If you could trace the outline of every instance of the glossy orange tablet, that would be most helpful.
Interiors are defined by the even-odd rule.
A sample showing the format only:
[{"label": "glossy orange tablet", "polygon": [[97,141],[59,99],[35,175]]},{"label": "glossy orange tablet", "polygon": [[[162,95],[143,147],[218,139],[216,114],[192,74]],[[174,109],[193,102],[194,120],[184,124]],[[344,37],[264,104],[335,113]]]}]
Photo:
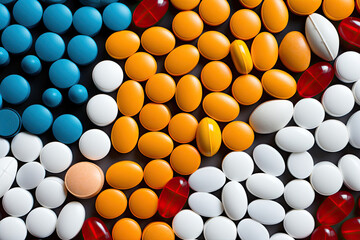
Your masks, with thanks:
[{"label": "glossy orange tablet", "polygon": [[171,118],[171,113],[169,109],[166,105],[162,104],[154,103],[149,103],[144,106],[140,112],[139,116],[139,120],[142,126],[146,129],[150,131],[159,131],[166,127],[168,124]]},{"label": "glossy orange tablet", "polygon": [[201,80],[203,84],[208,90],[213,91],[222,91],[229,87],[231,83],[232,79],[232,73],[230,69],[224,62],[218,61],[214,61],[207,63],[203,68],[201,72]]},{"label": "glossy orange tablet", "polygon": [[185,75],[178,81],[175,94],[176,103],[181,110],[185,112],[191,112],[195,110],[200,104],[202,99],[202,87],[200,82],[195,76],[191,75]]},{"label": "glossy orange tablet", "polygon": [[148,158],[159,159],[167,157],[172,152],[173,148],[173,142],[171,138],[166,134],[162,132],[148,132],[146,133],[140,137],[138,144],[138,148],[141,153]]},{"label": "glossy orange tablet", "polygon": [[170,0],[170,1],[174,7],[178,9],[183,11],[190,10],[194,9],[198,4],[199,4],[200,0]]},{"label": "glossy orange tablet", "polygon": [[231,44],[230,48],[231,56],[233,62],[237,70],[240,74],[247,74],[251,71],[253,67],[253,63],[250,52],[245,42],[241,40],[234,40]]},{"label": "glossy orange tablet", "polygon": [[107,53],[112,57],[116,59],[124,59],[129,57],[135,53],[139,48],[140,44],[140,40],[137,34],[131,31],[127,30],[122,30],[124,31],[119,31],[114,33],[110,35],[106,41],[105,46]]},{"label": "glossy orange tablet", "polygon": [[321,6],[322,0],[287,0],[287,4],[290,10],[294,13],[298,15],[309,15],[313,13]]},{"label": "glossy orange tablet", "polygon": [[221,135],[221,131],[219,126],[216,121],[210,118],[206,117],[199,122],[199,123],[196,134],[196,141],[198,149],[201,153],[202,154],[207,157],[210,157],[216,154],[220,148],[222,140]]},{"label": "glossy orange tablet", "polygon": [[100,216],[101,216],[107,219],[113,219],[120,216],[126,209],[127,205],[127,199],[125,195],[122,191],[115,189],[106,189],[99,194],[96,199],[95,206],[96,210]]},{"label": "glossy orange tablet", "polygon": [[233,35],[237,38],[244,40],[248,40],[253,38],[260,32],[261,26],[261,21],[259,17],[254,11],[247,9],[243,9],[239,10],[233,14],[230,20],[230,29]]},{"label": "glossy orange tablet", "polygon": [[140,112],[141,108],[143,107],[144,99],[144,94],[143,87],[137,82],[133,80],[128,80],[123,83],[119,88],[117,95],[117,102],[118,108],[121,113],[126,116],[133,116]]},{"label": "glossy orange tablet", "polygon": [[192,45],[186,44],[178,47],[171,51],[167,57],[166,57],[164,65],[166,70],[170,75],[177,76],[185,75],[191,71],[195,68],[199,61],[200,55],[198,49]]},{"label": "glossy orange tablet", "polygon": [[190,41],[195,39],[200,36],[203,30],[204,25],[202,20],[198,14],[196,12],[192,11],[180,11],[174,18],[172,24],[172,29],[175,35],[180,39],[184,41]]},{"label": "glossy orange tablet", "polygon": [[291,97],[296,93],[297,85],[295,80],[291,75],[284,71],[276,69],[271,69],[263,74],[261,81],[264,89],[268,94],[276,98],[283,99],[287,99]]},{"label": "glossy orange tablet", "polygon": [[199,13],[201,17],[204,21],[207,24],[211,26],[216,26],[221,24],[227,20],[230,14],[230,7],[227,1],[228,0],[202,0],[199,6]]},{"label": "glossy orange tablet", "polygon": [[138,189],[132,193],[129,199],[129,208],[132,214],[136,217],[140,219],[147,219],[151,217],[156,214],[158,202],[158,197],[155,192],[147,188],[141,188],[139,189]]},{"label": "glossy orange tablet", "polygon": [[157,56],[165,55],[174,49],[176,41],[174,36],[171,31],[165,28],[157,26],[156,26],[149,28],[144,31],[141,37],[141,44],[144,49],[151,54]]},{"label": "glossy orange tablet", "polygon": [[277,33],[282,31],[287,25],[289,16],[287,7],[283,0],[264,0],[264,1],[261,8],[261,15],[262,21],[267,30],[273,33]]},{"label": "glossy orange tablet", "polygon": [[172,99],[175,94],[176,88],[176,84],[174,80],[170,75],[163,73],[158,73],[149,78],[149,79],[146,83],[145,90],[147,97],[152,101],[156,103],[163,103],[167,102]]},{"label": "glossy orange tablet", "polygon": [[254,140],[254,133],[252,129],[247,123],[240,121],[234,121],[226,125],[222,132],[222,138],[224,143],[230,150],[237,151],[242,151],[248,149],[252,144]]},{"label": "glossy orange tablet", "polygon": [[145,81],[155,74],[157,70],[157,64],[154,58],[149,54],[145,52],[137,52],[128,58],[125,63],[125,71],[128,77],[134,80],[139,81]]},{"label": "glossy orange tablet", "polygon": [[195,139],[196,131],[198,125],[198,121],[197,120],[193,115],[186,113],[180,113],[174,116],[173,116],[169,123],[168,128],[168,130],[169,134],[174,141],[181,143],[187,143],[192,141]]},{"label": "glossy orange tablet", "polygon": [[142,232],[140,227],[138,223],[134,220],[130,218],[123,218],[118,221],[115,224],[112,230],[112,236],[113,240],[140,240],[141,238]]},{"label": "glossy orange tablet", "polygon": [[222,122],[229,122],[233,120],[239,115],[240,109],[239,105],[238,104],[234,98],[227,94],[220,92],[215,92],[208,94],[203,100],[203,101],[202,105],[204,110],[207,115],[216,120]]},{"label": "glossy orange tablet", "polygon": [[143,177],[143,170],[141,166],[137,163],[133,161],[130,161],[126,160],[124,161],[120,161],[116,163],[115,163],[109,167],[106,173],[106,180],[108,184],[114,188],[124,190],[132,188],[136,186],[142,181]]},{"label": "glossy orange tablet", "polygon": [[248,75],[243,75],[237,78],[234,82],[232,86],[232,94],[233,96],[240,104],[245,105],[251,105],[259,101],[262,95],[263,91],[262,85],[259,79],[253,75],[247,74]]},{"label": "glossy orange tablet", "polygon": [[256,36],[252,43],[251,50],[251,55],[253,62],[254,67],[258,70],[261,71],[266,71],[272,69],[276,63],[278,58],[278,45],[277,41],[273,35],[271,33],[267,32],[262,32]]},{"label": "glossy orange tablet", "polygon": [[158,160],[153,160],[151,161],[145,166],[144,171],[144,179],[147,185],[152,188],[155,189],[159,189],[163,188],[168,181],[173,178],[173,171],[171,167],[168,162],[160,159],[156,159]]},{"label": "glossy orange tablet", "polygon": [[324,13],[326,17],[330,19],[330,20],[339,21],[346,18],[350,16],[354,10],[355,6],[355,4],[354,0],[323,0],[322,8]]},{"label": "glossy orange tablet", "polygon": [[158,239],[165,240],[175,240],[175,235],[172,229],[167,223],[163,222],[152,222],[148,224],[144,229],[142,237],[142,240],[160,240]]},{"label": "glossy orange tablet", "polygon": [[253,8],[257,7],[262,1],[263,0],[239,0],[239,1],[244,7],[252,9]]},{"label": "glossy orange tablet", "polygon": [[230,43],[227,37],[221,33],[216,31],[210,31],[203,33],[200,37],[197,44],[198,49],[201,55],[207,59],[212,60],[220,60],[224,58],[229,54],[230,48]]},{"label": "glossy orange tablet", "polygon": [[136,122],[133,118],[126,116],[124,116],[117,119],[112,128],[111,135],[111,139],[112,145],[115,149],[117,151],[120,153],[127,153],[133,150],[135,147],[137,143],[139,136],[139,130],[138,126]]},{"label": "glossy orange tablet", "polygon": [[184,145],[180,145],[174,149],[170,156],[170,163],[173,169],[178,173],[182,175],[189,175],[196,171],[199,167],[201,162],[201,158],[200,154],[196,148],[191,145],[187,144],[182,144]]}]

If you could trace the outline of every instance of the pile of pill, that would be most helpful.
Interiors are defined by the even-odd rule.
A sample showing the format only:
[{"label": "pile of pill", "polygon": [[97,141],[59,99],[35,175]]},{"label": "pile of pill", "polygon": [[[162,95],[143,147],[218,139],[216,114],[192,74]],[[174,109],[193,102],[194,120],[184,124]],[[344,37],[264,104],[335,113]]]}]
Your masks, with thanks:
[{"label": "pile of pill", "polygon": [[283,240],[300,239],[323,240],[360,240],[360,156],[358,152],[360,148],[360,0],[152,0],[132,1],[102,0],[0,0],[0,240],[50,239],[119,240],[173,240],[177,239],[234,240]]}]

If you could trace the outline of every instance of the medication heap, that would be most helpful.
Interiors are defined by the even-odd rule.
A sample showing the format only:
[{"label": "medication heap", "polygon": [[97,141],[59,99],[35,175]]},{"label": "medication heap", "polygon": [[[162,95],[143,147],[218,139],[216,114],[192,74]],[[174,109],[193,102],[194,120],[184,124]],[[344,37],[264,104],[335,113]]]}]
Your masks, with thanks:
[{"label": "medication heap", "polygon": [[[126,4],[113,0],[80,0],[84,5],[72,12],[63,0],[0,0],[0,67],[9,66],[12,56],[22,56],[21,67],[25,75],[36,76],[46,70],[52,86],[42,93],[42,104],[26,105],[33,87],[22,75],[12,74],[3,78],[0,83],[0,196],[4,213],[0,220],[0,240],[22,240],[27,238],[72,239],[82,236],[86,240],[163,240],[203,238],[207,240],[289,240],[293,239],[334,240],[341,236],[347,240],[360,240],[360,217],[349,216],[355,205],[354,193],[360,191],[360,160],[356,155],[360,146],[360,111],[356,111],[360,102],[360,19],[354,9],[360,7],[360,0],[251,0],[229,1],[236,9],[224,0],[144,0],[138,3],[133,13]],[[53,118],[53,109],[62,105],[64,92],[72,103],[84,106],[91,129],[83,129],[84,122],[66,110]],[[275,37],[287,27],[290,13],[306,18],[304,32],[292,31],[286,33],[279,44]],[[98,166],[99,161],[114,161],[107,158],[112,148],[122,155],[139,150],[139,159],[116,161],[108,169]],[[98,62],[98,43],[92,38],[101,32],[103,23],[112,32],[106,36],[105,49],[108,55]],[[312,157],[310,149],[314,147],[329,153],[343,153],[337,164]],[[92,67],[92,83],[97,95],[89,94],[86,87],[80,84],[81,70]],[[219,167],[200,164],[218,153],[223,142],[228,150]],[[172,21],[172,29],[156,26],[171,6],[177,9]],[[256,106],[247,120],[241,121],[240,106]],[[93,208],[106,223],[84,208],[85,199],[96,199]],[[48,32],[38,34],[34,42],[31,30],[41,23]],[[72,26],[79,35],[72,36],[66,45],[62,37]],[[316,213],[312,209],[316,193],[324,198]],[[275,135],[275,146],[262,142],[266,133]],[[230,35],[214,30],[225,22],[229,24]],[[86,160],[76,159],[69,145],[77,147]],[[292,176],[288,183],[279,178],[286,171]],[[273,225],[280,226],[271,237],[267,227]],[[200,61],[206,61],[199,75],[195,70]],[[42,134],[51,136],[52,141],[43,143]],[[338,234],[332,227],[343,221]],[[261,80],[251,74],[253,70],[261,73]],[[323,60],[310,66],[312,57]],[[141,163],[142,158],[149,160],[143,170]],[[201,119],[195,112],[199,109],[205,113]],[[346,125],[338,118],[348,115]],[[143,180],[148,187],[136,188]],[[274,69],[278,61],[284,70]],[[124,217],[127,207],[132,218]],[[260,102],[265,93],[270,100]],[[36,55],[27,55],[33,48]],[[224,60],[229,55],[229,64]],[[104,130],[108,126],[110,135]]]}]

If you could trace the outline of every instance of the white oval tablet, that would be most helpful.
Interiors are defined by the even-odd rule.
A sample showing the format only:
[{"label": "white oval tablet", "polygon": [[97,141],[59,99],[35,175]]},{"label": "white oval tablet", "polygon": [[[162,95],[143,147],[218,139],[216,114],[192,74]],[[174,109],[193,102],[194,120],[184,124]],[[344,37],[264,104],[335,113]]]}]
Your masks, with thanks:
[{"label": "white oval tablet", "polygon": [[329,119],[320,124],[318,128],[316,129],[315,134],[315,139],[318,146],[323,150],[329,152],[337,152],[343,149],[348,144],[349,140],[349,135],[348,130],[344,123],[338,120],[333,119]]},{"label": "white oval tablet", "polygon": [[223,172],[219,169],[215,167],[209,166],[207,167],[200,168],[190,175],[189,180],[188,178],[189,185],[194,191],[203,192],[213,192],[221,188],[225,184],[226,178]]},{"label": "white oval tablet", "polygon": [[285,211],[283,207],[278,203],[274,201],[270,200],[257,199],[259,200],[255,200],[249,204],[248,209],[248,213],[251,218],[265,225],[274,225],[279,223],[282,222],[285,216]]},{"label": "white oval tablet", "polygon": [[245,152],[234,151],[227,154],[223,160],[222,165],[222,170],[227,178],[231,180],[238,181],[240,182],[246,180],[253,173],[254,167],[254,163],[250,155]]},{"label": "white oval tablet", "polygon": [[312,156],[307,152],[303,152],[301,153],[291,153],[288,158],[287,162],[287,166],[289,171],[295,178],[302,179],[309,177],[313,169],[314,163]]},{"label": "white oval tablet", "polygon": [[44,146],[40,153],[40,161],[46,170],[52,173],[59,173],[64,171],[70,166],[72,162],[73,156],[71,149],[66,145],[60,142],[50,142]]},{"label": "white oval tablet", "polygon": [[209,193],[201,192],[195,192],[189,196],[188,201],[189,207],[195,212],[200,215],[204,217],[215,217],[221,215],[223,212],[223,206],[221,201],[215,196]]},{"label": "white oval tablet", "polygon": [[335,70],[335,74],[337,78],[345,83],[352,83],[358,81],[360,78],[360,54],[354,51],[347,51],[338,56],[334,64]]},{"label": "white oval tablet", "polygon": [[315,198],[315,193],[311,185],[308,181],[302,180],[293,180],[286,184],[284,191],[284,198],[286,202],[291,208],[296,209],[305,209],[309,207],[313,202]]},{"label": "white oval tablet", "polygon": [[323,121],[325,117],[325,111],[321,103],[317,100],[313,98],[303,98],[295,104],[293,118],[296,124],[301,127],[307,129],[313,129],[319,126]]},{"label": "white oval tablet", "polygon": [[16,175],[17,169],[18,164],[16,159],[12,157],[3,157],[5,158],[0,158],[0,198],[9,190],[14,181]]},{"label": "white oval tablet", "polygon": [[283,174],[285,170],[285,164],[284,160],[282,156],[276,149],[271,146],[267,144],[261,144],[257,146],[256,146],[253,151],[253,157],[256,164],[263,172],[270,174],[274,176],[279,176]]},{"label": "white oval tablet", "polygon": [[360,148],[360,111],[357,111],[350,117],[346,125],[349,133],[349,143],[355,148]]},{"label": "white oval tablet", "polygon": [[293,240],[295,239],[290,236],[284,233],[277,233],[273,235],[270,238],[270,240]]},{"label": "white oval tablet", "polygon": [[328,196],[334,194],[339,191],[343,183],[343,177],[338,167],[333,164],[333,163],[327,161],[324,161],[317,163],[314,167],[312,174],[310,176],[310,182],[313,187],[315,191],[324,196]]},{"label": "white oval tablet", "polygon": [[3,208],[7,214],[8,214],[15,217],[21,217],[25,215],[32,209],[34,201],[33,198],[32,194],[26,190],[18,187],[16,187],[11,189],[5,193],[2,199],[2,204]]},{"label": "white oval tablet", "polygon": [[80,231],[83,224],[85,220],[85,209],[81,203],[73,201],[65,205],[60,212],[56,223],[56,231],[58,236],[62,239],[71,239],[75,237]]},{"label": "white oval tablet", "polygon": [[285,231],[291,236],[295,238],[305,238],[309,236],[312,232],[313,231],[315,226],[315,222],[313,217],[308,211],[304,210],[290,210],[286,215],[283,223]]},{"label": "white oval tablet", "polygon": [[360,81],[358,81],[354,83],[352,87],[352,92],[354,96],[355,100],[355,101],[359,106],[360,104]]},{"label": "white oval tablet", "polygon": [[11,150],[15,158],[23,162],[29,162],[33,161],[38,158],[41,150],[43,146],[43,144],[41,140],[38,136],[25,132],[21,132],[14,137],[11,143]]},{"label": "white oval tablet", "polygon": [[99,160],[104,158],[109,152],[111,148],[111,142],[109,137],[104,131],[97,129],[91,129],[82,134],[82,135],[79,141],[79,149],[83,156],[90,160]]},{"label": "white oval tablet", "polygon": [[198,237],[202,233],[204,224],[202,218],[196,213],[188,209],[184,209],[177,213],[173,219],[172,223],[172,227],[176,236],[177,236],[182,239],[194,239]]},{"label": "white oval tablet", "polygon": [[226,214],[230,219],[235,220],[239,220],[244,217],[245,213],[246,214],[248,202],[247,197],[245,190],[242,185],[238,182],[234,181],[230,181],[223,187],[222,192],[222,201]]},{"label": "white oval tablet", "polygon": [[303,152],[309,150],[313,146],[315,141],[313,136],[310,131],[307,130],[303,128],[294,126],[289,126],[291,127],[286,127],[278,131],[276,135],[275,136],[275,142],[278,147],[283,150],[287,152]]},{"label": "white oval tablet", "polygon": [[40,183],[45,177],[45,170],[44,168],[40,163],[36,162],[31,162],[24,164],[18,171],[16,177],[16,181],[18,185],[22,188],[29,190],[37,187]]},{"label": "white oval tablet", "polygon": [[37,201],[43,206],[49,208],[56,208],[62,205],[66,199],[67,195],[67,192],[63,180],[57,177],[47,177],[40,183],[36,189],[35,194]]},{"label": "white oval tablet", "polygon": [[267,134],[275,132],[281,129],[287,125],[290,121],[292,117],[293,113],[293,103],[288,100],[270,100],[259,105],[250,115],[249,122],[254,131],[261,134]]},{"label": "white oval tablet", "polygon": [[227,218],[223,216],[219,216],[217,217],[211,218],[205,222],[204,227],[204,236],[205,240],[217,240],[222,239],[231,240],[235,240],[237,236],[236,226],[234,222]]},{"label": "white oval tablet", "polygon": [[256,173],[249,177],[246,182],[246,187],[251,194],[259,198],[265,199],[269,199],[269,200],[278,198],[279,197],[283,194],[284,190],[284,186],[281,180],[271,175],[263,173]]},{"label": "white oval tablet", "polygon": [[87,115],[91,122],[100,127],[106,126],[112,123],[116,118],[118,113],[118,109],[116,101],[110,96],[105,94],[99,94],[94,96],[88,101],[86,109]]},{"label": "white oval tablet", "polygon": [[237,227],[238,234],[239,236],[242,240],[268,240],[269,238],[269,233],[267,229],[260,223],[256,221],[249,218],[247,218],[240,221]]},{"label": "white oval tablet", "polygon": [[322,97],[321,101],[326,112],[327,113],[332,116],[336,117],[340,117],[344,116],[350,112],[353,108],[355,103],[355,100],[352,91],[347,87],[341,84],[335,84],[337,85],[333,85],[326,89]]},{"label": "white oval tablet", "polygon": [[338,166],[343,176],[344,180],[344,184],[349,188],[354,191],[360,191],[360,159],[356,156],[352,154],[347,154],[340,159],[338,163]]},{"label": "white oval tablet", "polygon": [[105,60],[98,63],[97,63],[92,72],[92,78],[95,85],[100,91],[105,92],[110,92],[114,91],[119,88],[123,81],[123,71],[119,64],[113,61],[109,60]]},{"label": "white oval tablet", "polygon": [[47,208],[42,207],[38,207],[38,208],[33,209],[28,215],[26,219],[26,226],[29,232],[35,237],[42,238],[46,238],[50,236],[55,230],[57,219],[55,212]]},{"label": "white oval tablet", "polygon": [[9,154],[10,147],[10,143],[8,142],[9,141],[3,138],[0,138],[0,158],[7,156],[8,152]]},{"label": "white oval tablet", "polygon": [[27,231],[26,226],[23,220],[19,218],[15,217],[5,217],[7,218],[3,218],[0,222],[0,239],[3,240],[25,240],[27,235]]}]

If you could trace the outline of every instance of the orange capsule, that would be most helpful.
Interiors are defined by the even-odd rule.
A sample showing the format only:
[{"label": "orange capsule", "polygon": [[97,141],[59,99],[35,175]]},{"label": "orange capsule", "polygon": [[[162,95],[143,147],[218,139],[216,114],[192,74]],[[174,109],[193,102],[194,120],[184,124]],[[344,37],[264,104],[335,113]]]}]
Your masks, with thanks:
[{"label": "orange capsule", "polygon": [[138,126],[136,122],[133,118],[127,116],[123,116],[116,120],[116,121],[113,126],[111,133],[111,140],[112,144],[116,151],[120,152],[121,153],[127,153],[133,150],[135,147],[137,143],[139,136],[139,131]]},{"label": "orange capsule", "polygon": [[128,77],[134,80],[139,81],[145,81],[155,74],[157,70],[157,64],[153,56],[145,52],[137,52],[128,58],[125,63],[125,71]]},{"label": "orange capsule", "polygon": [[261,21],[259,17],[254,11],[247,9],[243,9],[239,10],[233,14],[230,20],[230,29],[233,35],[237,38],[244,40],[248,40],[253,38],[260,32],[261,26]]},{"label": "orange capsule", "polygon": [[200,104],[202,99],[202,89],[200,81],[194,76],[192,75],[184,75],[179,81],[177,85],[175,94],[176,102],[179,108],[183,111],[187,112],[191,112],[195,110]]},{"label": "orange capsule", "polygon": [[216,154],[220,148],[222,140],[221,135],[221,131],[219,126],[216,121],[210,118],[206,117],[200,121],[200,122],[197,129],[196,136],[196,140],[198,148],[198,149],[204,156],[209,157],[210,157]]},{"label": "orange capsule", "polygon": [[143,127],[148,130],[151,131],[159,131],[166,127],[168,124],[171,118],[171,114],[170,110],[166,105],[154,103],[149,103],[144,106],[140,112],[139,116],[139,120]]},{"label": "orange capsule", "polygon": [[241,40],[234,40],[231,44],[230,48],[231,56],[233,62],[237,70],[240,74],[247,74],[252,71],[253,66],[253,62],[248,48],[245,42]]},{"label": "orange capsule", "polygon": [[201,80],[203,84],[208,90],[213,91],[222,91],[229,87],[231,83],[232,79],[232,73],[230,69],[224,62],[218,61],[214,61],[210,62],[204,66],[201,72]]},{"label": "orange capsule", "polygon": [[221,24],[226,21],[230,14],[230,8],[229,3],[225,0],[202,0],[199,6],[199,13],[201,17],[204,21],[207,24],[211,26],[216,26]]},{"label": "orange capsule", "polygon": [[200,154],[196,148],[191,145],[187,144],[182,144],[184,145],[180,145],[174,149],[170,156],[170,163],[173,169],[178,173],[182,175],[189,175],[196,171],[199,167],[201,162],[201,158]]},{"label": "orange capsule", "polygon": [[283,0],[264,0],[264,1],[261,8],[261,17],[264,25],[270,32],[275,33],[281,32],[287,25],[289,16],[287,7]]},{"label": "orange capsule", "polygon": [[222,132],[222,138],[225,145],[230,149],[234,151],[242,151],[248,149],[252,144],[255,138],[254,133],[252,129],[247,123],[240,121],[233,121],[226,125]]},{"label": "orange capsule", "polygon": [[237,78],[234,82],[232,86],[232,94],[233,96],[240,104],[245,105],[251,105],[259,101],[262,95],[263,91],[262,85],[259,79],[253,75],[247,74],[248,75],[243,75]]},{"label": "orange capsule", "polygon": [[142,181],[143,177],[143,170],[140,165],[135,162],[125,160],[127,161],[120,161],[110,166],[106,173],[106,180],[108,184],[114,188],[124,190],[132,188],[136,186]]},{"label": "orange capsule", "polygon": [[129,57],[135,53],[139,48],[140,44],[140,40],[137,34],[131,31],[127,30],[122,30],[124,31],[119,31],[114,33],[110,35],[106,41],[105,46],[107,53],[112,57],[116,59],[125,59]]},{"label": "orange capsule", "polygon": [[291,75],[284,71],[276,69],[272,69],[264,73],[262,77],[262,84],[265,91],[270,95],[276,98],[283,99],[287,99],[291,97],[296,93],[297,85],[295,80]]},{"label": "orange capsule", "polygon": [[174,18],[172,24],[172,28],[175,35],[180,39],[184,41],[191,41],[195,39],[200,36],[203,30],[203,22],[199,15],[196,12],[192,11],[180,11]]},{"label": "orange capsule", "polygon": [[260,71],[266,71],[272,69],[276,63],[278,58],[278,46],[277,41],[274,36],[270,33],[266,32],[262,32],[256,36],[252,43],[251,50],[251,55],[255,68]]},{"label": "orange capsule", "polygon": [[235,99],[228,95],[224,93],[220,92],[214,92],[209,94],[203,99],[203,104],[202,102],[203,108],[204,110],[207,115],[216,120],[222,122],[229,122],[233,120],[239,115],[240,109],[239,105],[238,104]]},{"label": "orange capsule", "polygon": [[146,29],[141,36],[141,44],[144,49],[151,54],[157,56],[165,55],[174,49],[176,41],[174,36],[171,31],[165,28],[157,26]]},{"label": "orange capsule", "polygon": [[144,92],[142,86],[137,82],[132,80],[128,80],[123,83],[120,87],[117,94],[117,103],[119,110],[123,115],[128,116],[132,116],[136,115],[140,111],[143,106],[144,100]]},{"label": "orange capsule", "polygon": [[192,45],[186,44],[178,47],[171,51],[166,58],[165,61],[164,65],[166,70],[170,75],[177,76],[185,75],[194,69],[198,63],[200,56],[198,49]]},{"label": "orange capsule", "polygon": [[162,132],[148,132],[146,133],[140,137],[138,144],[139,151],[145,156],[149,158],[158,159],[164,158],[168,156],[172,152],[173,148],[173,142],[171,138],[166,134]]},{"label": "orange capsule", "polygon": [[178,142],[181,143],[187,143],[192,141],[195,139],[196,131],[198,124],[198,122],[196,118],[192,115],[188,113],[180,113],[176,115],[170,120],[168,127],[168,130],[169,134],[173,140]]},{"label": "orange capsule", "polygon": [[230,48],[230,43],[227,37],[221,33],[216,31],[209,31],[204,33],[200,36],[200,37],[197,44],[200,54],[207,59],[212,60],[220,60],[224,58],[229,54]]},{"label": "orange capsule", "polygon": [[150,100],[156,103],[163,103],[167,102],[172,99],[175,94],[176,89],[176,85],[174,80],[172,77],[167,74],[163,73],[158,73],[149,78],[149,79],[146,84],[145,89],[146,94]]}]

